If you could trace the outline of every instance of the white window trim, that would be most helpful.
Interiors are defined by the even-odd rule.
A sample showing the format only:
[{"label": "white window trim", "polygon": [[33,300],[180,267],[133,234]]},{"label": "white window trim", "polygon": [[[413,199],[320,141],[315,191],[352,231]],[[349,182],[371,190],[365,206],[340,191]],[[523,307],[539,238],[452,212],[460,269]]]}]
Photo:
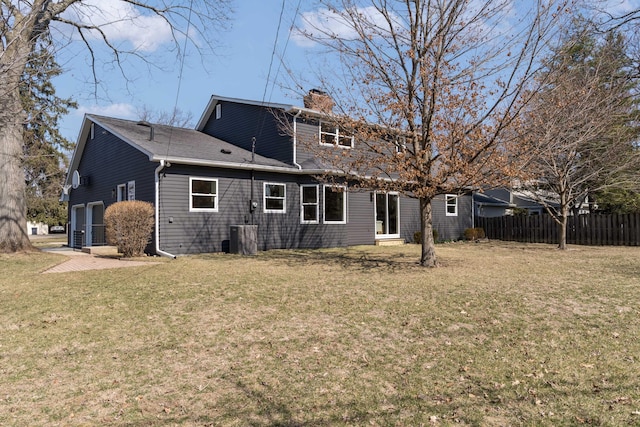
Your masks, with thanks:
[{"label": "white window trim", "polygon": [[[300,185],[300,218],[301,224],[319,224],[319,185],[315,184]],[[316,198],[315,203],[303,203],[303,194],[304,188],[308,188],[310,187],[315,188],[316,192]],[[304,219],[304,206],[315,206],[316,216],[315,214],[316,219],[310,221]]]},{"label": "white window trim", "polygon": [[[458,196],[454,194],[445,194],[445,212],[446,216],[458,216]],[[448,208],[449,206],[448,201],[452,199],[455,201],[455,205],[451,205],[455,207],[455,212],[451,213],[450,213]]]},{"label": "white window trim", "polygon": [[[127,184],[119,184],[117,187],[117,193],[116,198],[117,196],[117,202],[126,201],[127,199]],[[124,194],[124,198],[122,197]]]},{"label": "white window trim", "polygon": [[133,181],[128,181],[127,186],[127,200],[136,200],[135,189],[135,180],[131,180]]},{"label": "white window trim", "polygon": [[95,124],[93,123],[91,123],[90,128],[90,138],[92,141],[95,137]]},{"label": "white window trim", "polygon": [[215,119],[220,119],[221,117],[221,105],[219,102],[215,107]]},{"label": "white window trim", "polygon": [[398,233],[390,234],[375,234],[375,239],[394,238],[399,238],[400,236],[401,223],[400,210],[400,201],[399,192],[374,192],[374,212],[378,211],[377,210],[377,194],[384,194],[385,196],[386,209],[388,218],[388,205],[389,195],[397,196],[397,211],[398,219],[397,223]]},{"label": "white window trim", "polygon": [[[347,224],[347,190],[346,186],[341,186],[323,185],[323,208],[322,212],[323,216],[323,224]],[[343,202],[343,221],[334,221],[326,220],[326,188],[332,189],[330,188],[337,188],[341,189],[344,195]]]},{"label": "white window trim", "polygon": [[[337,147],[345,149],[350,149],[354,147],[354,136],[346,137],[350,139],[350,146],[338,144],[341,136],[339,127],[337,125],[333,126],[334,132],[323,132],[322,127],[323,122],[321,120],[318,127],[319,133],[319,139],[320,145],[324,146],[328,146]],[[334,136],[334,143],[329,144],[323,142],[322,136],[325,134]]]},{"label": "white window trim", "polygon": [[[286,189],[286,183],[270,182],[263,182],[263,212],[266,213],[282,213],[282,214],[286,213],[287,198],[286,195],[287,194]],[[268,209],[266,201],[267,201],[266,191],[267,185],[276,185],[284,187],[284,196],[280,198],[281,197],[277,197],[271,196],[268,198],[275,199],[283,199],[283,209]]]},{"label": "white window trim", "polygon": [[[201,177],[189,177],[189,212],[218,212],[219,200],[218,194],[219,192],[219,184],[217,178]],[[213,194],[209,193],[192,193],[192,183],[194,180],[211,181],[216,183],[216,193],[214,194],[214,208],[197,208],[193,207],[193,195],[200,195],[207,196]]]}]

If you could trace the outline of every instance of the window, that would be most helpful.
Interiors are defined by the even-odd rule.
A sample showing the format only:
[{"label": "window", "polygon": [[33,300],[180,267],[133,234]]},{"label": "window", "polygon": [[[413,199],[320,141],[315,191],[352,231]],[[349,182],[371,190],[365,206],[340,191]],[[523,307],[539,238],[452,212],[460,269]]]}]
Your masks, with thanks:
[{"label": "window", "polygon": [[127,184],[127,200],[135,200],[135,181],[129,181]]},{"label": "window", "polygon": [[264,183],[264,212],[266,213],[270,212],[275,213],[286,213],[286,188],[285,184],[268,183]]},{"label": "window", "polygon": [[320,143],[324,145],[336,145],[340,147],[347,148],[352,148],[354,140],[353,136],[349,135],[343,130],[339,129],[336,125],[324,122],[320,122]]},{"label": "window", "polygon": [[406,152],[406,138],[400,135],[389,133],[384,133],[381,138],[383,142],[393,145],[393,150],[397,153],[402,153]]},{"label": "window", "polygon": [[90,126],[90,139],[93,140],[95,136],[95,125],[93,122]]},{"label": "window", "polygon": [[301,223],[318,223],[318,185],[302,185],[300,198],[301,202]]},{"label": "window", "polygon": [[324,186],[324,202],[323,207],[324,219],[324,223],[346,224],[346,190],[344,187]]},{"label": "window", "polygon": [[458,199],[457,195],[450,194],[446,194],[445,197],[445,202],[446,216],[457,216],[458,200]]},{"label": "window", "polygon": [[127,200],[127,185],[125,184],[121,184],[117,186],[117,200],[118,202]]},{"label": "window", "polygon": [[217,103],[215,107],[215,117],[216,119],[220,119],[221,117],[221,104]]},{"label": "window", "polygon": [[218,191],[218,179],[202,178],[190,178],[190,205],[189,207],[190,211],[201,211],[218,212],[218,207],[217,195]]}]

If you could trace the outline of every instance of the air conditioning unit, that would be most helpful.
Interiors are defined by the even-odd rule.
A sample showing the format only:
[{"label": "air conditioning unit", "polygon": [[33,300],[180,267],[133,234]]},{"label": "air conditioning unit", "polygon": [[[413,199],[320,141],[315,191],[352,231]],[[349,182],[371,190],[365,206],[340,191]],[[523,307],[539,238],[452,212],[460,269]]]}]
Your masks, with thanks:
[{"label": "air conditioning unit", "polygon": [[257,233],[258,225],[231,225],[230,229],[229,252],[233,254],[254,255],[257,253],[257,239],[258,235]]}]

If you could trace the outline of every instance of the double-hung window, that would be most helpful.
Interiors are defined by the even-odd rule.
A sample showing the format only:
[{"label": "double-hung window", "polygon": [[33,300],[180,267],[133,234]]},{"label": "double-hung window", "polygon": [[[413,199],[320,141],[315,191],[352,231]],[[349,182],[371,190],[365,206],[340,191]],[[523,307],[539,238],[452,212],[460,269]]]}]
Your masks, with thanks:
[{"label": "double-hung window", "polygon": [[218,212],[218,180],[210,178],[196,178],[190,177],[189,181],[190,189],[190,211],[199,211]]},{"label": "double-hung window", "polygon": [[301,223],[310,224],[318,223],[318,214],[319,210],[318,195],[318,185],[302,185],[300,190],[301,210]]},{"label": "double-hung window", "polygon": [[346,188],[342,186],[338,186],[324,185],[323,212],[324,223],[337,224],[346,224]]},{"label": "double-hung window", "polygon": [[352,148],[354,145],[354,138],[342,129],[335,125],[327,122],[320,122],[320,143],[323,145],[331,145],[338,146],[344,148]]},{"label": "double-hung window", "polygon": [[457,216],[458,214],[458,196],[454,194],[446,194],[445,197],[445,210],[446,216]]},{"label": "double-hung window", "polygon": [[265,213],[286,213],[286,185],[279,183],[264,183],[264,197],[263,204]]}]

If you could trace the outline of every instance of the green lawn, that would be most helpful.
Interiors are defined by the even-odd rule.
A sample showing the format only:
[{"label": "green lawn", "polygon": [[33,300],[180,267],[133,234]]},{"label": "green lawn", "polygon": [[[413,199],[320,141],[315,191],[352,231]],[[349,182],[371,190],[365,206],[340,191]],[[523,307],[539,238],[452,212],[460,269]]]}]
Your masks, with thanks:
[{"label": "green lawn", "polygon": [[212,426],[457,425],[640,425],[640,248],[573,247],[562,253],[551,246],[493,242],[444,244],[436,247],[443,267],[428,270],[418,267],[419,247],[360,247],[341,250],[265,252],[253,257],[218,254],[163,260],[162,264],[122,269],[54,274],[39,273],[65,259],[53,254],[0,255],[0,425]]}]

